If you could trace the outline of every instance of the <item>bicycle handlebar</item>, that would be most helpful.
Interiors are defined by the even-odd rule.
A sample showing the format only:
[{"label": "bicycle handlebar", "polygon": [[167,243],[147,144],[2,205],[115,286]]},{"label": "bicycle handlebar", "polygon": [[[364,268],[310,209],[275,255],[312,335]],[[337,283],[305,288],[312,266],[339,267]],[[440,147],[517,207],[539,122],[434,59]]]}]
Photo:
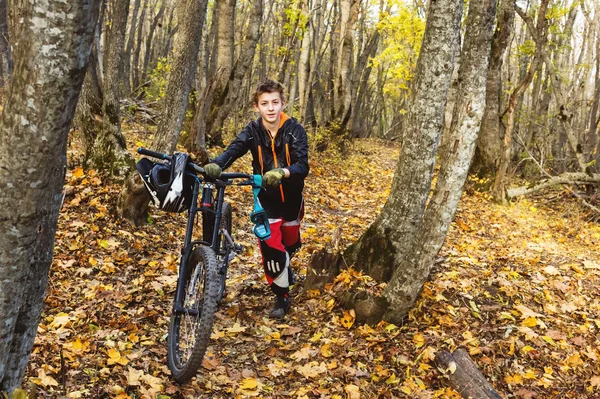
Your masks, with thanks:
[{"label": "bicycle handlebar", "polygon": [[[139,147],[137,151],[139,154],[144,155],[163,160],[170,160],[172,156],[165,154]],[[222,173],[218,180],[224,180],[240,178],[252,179],[253,176],[249,174],[233,172],[234,173]],[[188,165],[192,168],[198,173],[205,174],[205,170],[201,167],[190,161],[189,160]]]}]

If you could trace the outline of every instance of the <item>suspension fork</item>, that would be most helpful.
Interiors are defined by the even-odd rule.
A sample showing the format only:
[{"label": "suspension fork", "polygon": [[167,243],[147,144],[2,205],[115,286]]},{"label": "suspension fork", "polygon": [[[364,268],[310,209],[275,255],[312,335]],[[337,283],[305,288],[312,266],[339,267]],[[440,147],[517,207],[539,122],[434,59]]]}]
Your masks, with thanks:
[{"label": "suspension fork", "polygon": [[184,298],[184,289],[185,291],[184,282],[185,276],[188,271],[188,261],[192,251],[193,247],[191,244],[195,217],[198,211],[197,202],[200,184],[199,178],[195,178],[192,199],[188,214],[188,219],[186,229],[186,234],[183,248],[181,252],[181,258],[178,270],[178,276],[176,293],[173,305],[173,313],[179,312],[182,308]]}]

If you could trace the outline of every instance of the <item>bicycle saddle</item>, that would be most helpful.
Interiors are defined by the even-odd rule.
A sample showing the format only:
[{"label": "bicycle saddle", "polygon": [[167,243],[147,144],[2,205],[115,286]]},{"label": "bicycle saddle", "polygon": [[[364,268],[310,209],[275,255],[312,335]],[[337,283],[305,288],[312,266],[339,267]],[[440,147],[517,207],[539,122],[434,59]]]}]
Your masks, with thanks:
[{"label": "bicycle saddle", "polygon": [[255,235],[262,241],[266,240],[270,238],[271,234],[268,216],[265,210],[261,206],[258,200],[258,195],[261,189],[262,185],[262,175],[254,175],[253,193],[254,195],[254,209],[250,216],[251,221],[255,224],[253,231]]}]

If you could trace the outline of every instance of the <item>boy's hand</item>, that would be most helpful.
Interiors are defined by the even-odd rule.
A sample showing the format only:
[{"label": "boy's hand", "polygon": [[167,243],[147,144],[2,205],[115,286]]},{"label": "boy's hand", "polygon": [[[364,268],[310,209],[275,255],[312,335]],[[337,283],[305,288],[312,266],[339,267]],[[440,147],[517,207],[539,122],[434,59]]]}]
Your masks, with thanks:
[{"label": "boy's hand", "polygon": [[206,175],[214,179],[216,179],[220,177],[222,173],[222,170],[220,166],[215,163],[209,163],[205,165],[204,164],[204,168]]},{"label": "boy's hand", "polygon": [[285,174],[284,170],[280,168],[278,168],[269,171],[265,173],[263,177],[263,181],[266,187],[268,188],[272,188],[277,187],[280,183]]}]

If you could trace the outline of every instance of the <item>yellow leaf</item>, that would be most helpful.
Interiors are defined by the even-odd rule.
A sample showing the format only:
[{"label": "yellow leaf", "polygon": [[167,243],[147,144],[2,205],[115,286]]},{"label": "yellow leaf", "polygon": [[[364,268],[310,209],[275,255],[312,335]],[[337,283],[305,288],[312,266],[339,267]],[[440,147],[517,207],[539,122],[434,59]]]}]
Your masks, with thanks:
[{"label": "yellow leaf", "polygon": [[119,351],[118,350],[114,348],[110,348],[110,349],[107,353],[109,358],[107,362],[108,365],[113,365],[118,363],[120,364],[121,355]]},{"label": "yellow leaf", "polygon": [[574,367],[580,366],[584,364],[580,356],[579,352],[575,352],[573,355],[569,356],[566,360],[567,365]]},{"label": "yellow leaf", "polygon": [[239,323],[234,323],[234,325],[232,327],[224,329],[230,334],[235,334],[246,331],[246,327],[242,327]]},{"label": "yellow leaf", "polygon": [[333,354],[332,352],[329,344],[326,344],[321,347],[320,352],[322,356],[327,358],[333,356]]},{"label": "yellow leaf", "polygon": [[542,336],[541,338],[546,342],[554,346],[555,345],[557,344],[555,342],[551,337],[547,336]]},{"label": "yellow leaf", "polygon": [[95,258],[94,259],[91,255],[88,260],[88,261],[92,266],[96,266],[98,263],[98,262]]},{"label": "yellow leaf", "polygon": [[321,339],[322,335],[322,333],[318,332],[320,333],[315,333],[311,339],[309,340],[312,342],[317,342]]},{"label": "yellow leaf", "polygon": [[538,323],[537,319],[534,317],[529,317],[524,320],[523,319],[522,325],[529,327],[533,327],[537,325]]},{"label": "yellow leaf", "polygon": [[523,373],[523,378],[528,379],[536,379],[536,376],[534,370],[530,369],[524,374]]},{"label": "yellow leaf", "polygon": [[244,378],[246,379],[242,380],[240,387],[243,389],[249,390],[253,390],[257,388],[258,386],[258,381],[254,378]]},{"label": "yellow leaf", "polygon": [[354,309],[352,309],[344,312],[344,316],[340,319],[341,325],[347,329],[350,329],[354,323],[356,317]]},{"label": "yellow leaf", "polygon": [[333,299],[330,299],[327,303],[327,310],[330,311],[332,310],[335,305],[335,299],[331,298]]},{"label": "yellow leaf", "polygon": [[521,347],[521,351],[525,354],[526,354],[531,351],[535,349],[534,348],[530,346],[527,345],[522,348]]},{"label": "yellow leaf", "polygon": [[84,172],[82,167],[76,167],[78,168],[74,169],[72,174],[73,178],[79,179],[80,178],[84,176]]},{"label": "yellow leaf", "polygon": [[49,326],[55,328],[60,328],[66,326],[70,321],[74,320],[74,317],[69,316],[68,314],[64,313],[61,312],[55,316],[53,320],[50,324]]},{"label": "yellow leaf", "polygon": [[516,374],[511,376],[510,375],[505,377],[505,382],[506,380],[507,384],[512,385],[522,384],[523,383],[523,379],[520,375]]},{"label": "yellow leaf", "polygon": [[108,249],[110,246],[108,242],[109,241],[103,240],[101,240],[98,242],[99,246],[100,246],[105,249]]},{"label": "yellow leaf", "polygon": [[418,333],[413,336],[413,343],[415,343],[416,348],[418,348],[422,347],[425,343],[425,339],[423,335],[419,333]]}]

